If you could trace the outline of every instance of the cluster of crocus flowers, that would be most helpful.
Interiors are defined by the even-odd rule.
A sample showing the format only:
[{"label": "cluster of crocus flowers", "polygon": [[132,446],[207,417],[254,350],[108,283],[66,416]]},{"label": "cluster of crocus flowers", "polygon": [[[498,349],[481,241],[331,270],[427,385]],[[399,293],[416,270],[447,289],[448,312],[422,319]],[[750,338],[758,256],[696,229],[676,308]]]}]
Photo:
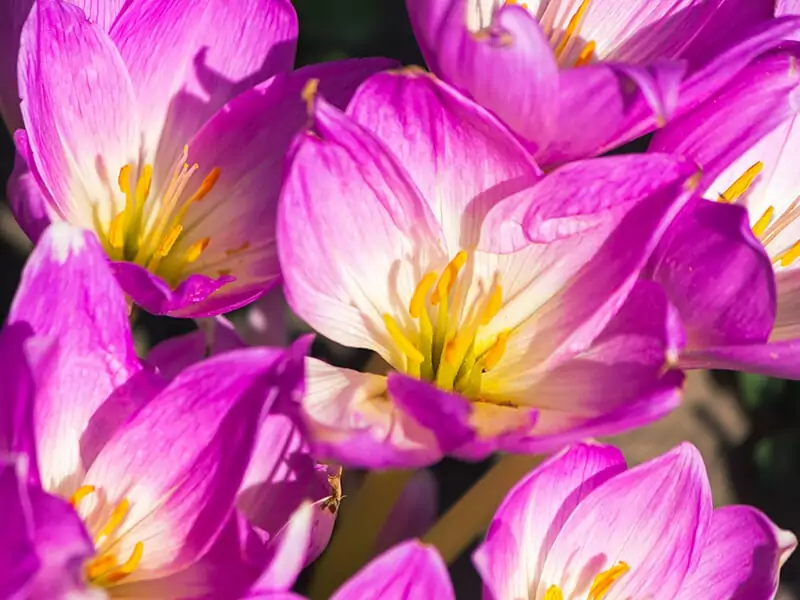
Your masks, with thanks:
[{"label": "cluster of crocus flowers", "polygon": [[791,15],[773,19],[773,3],[742,0],[722,2],[686,1],[544,0],[407,0],[410,17],[421,49],[431,70],[495,113],[530,146],[540,164],[553,165],[601,153],[655,129],[715,93],[749,61],[796,32],[799,24]]}]

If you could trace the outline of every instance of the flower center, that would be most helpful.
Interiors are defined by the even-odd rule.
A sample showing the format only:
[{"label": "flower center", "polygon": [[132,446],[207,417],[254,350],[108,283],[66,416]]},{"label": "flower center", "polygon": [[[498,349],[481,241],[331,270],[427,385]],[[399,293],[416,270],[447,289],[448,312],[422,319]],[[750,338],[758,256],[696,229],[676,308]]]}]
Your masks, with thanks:
[{"label": "flower center", "polygon": [[[620,561],[616,565],[609,569],[598,574],[592,582],[587,596],[587,600],[603,600],[610,590],[612,586],[619,578],[631,569],[625,562]],[[555,585],[551,585],[545,593],[543,600],[564,600],[564,596],[560,588]]]},{"label": "flower center", "polygon": [[[86,577],[89,582],[100,587],[110,587],[122,581],[134,572],[138,566],[143,555],[144,545],[141,541],[136,543],[131,553],[124,562],[120,562],[115,549],[118,542],[121,538],[117,534],[121,526],[127,517],[130,507],[127,499],[123,499],[114,507],[105,523],[94,534],[93,541],[98,553],[85,566]],[[69,501],[76,509],[83,499],[95,492],[95,486],[83,485],[70,497]]]},{"label": "flower center", "polygon": [[[776,239],[788,226],[792,225],[800,215],[800,196],[792,202],[788,208],[775,219],[775,208],[770,204],[752,226],[752,231],[765,247]],[[718,201],[726,203],[737,203],[749,190],[763,169],[763,162],[758,161],[746,169],[723,193],[719,194]],[[794,263],[800,256],[800,239],[789,247],[779,252],[770,254],[773,264],[788,267]]]},{"label": "flower center", "polygon": [[433,382],[441,389],[458,392],[468,397],[477,397],[480,391],[482,374],[496,366],[505,352],[509,331],[503,330],[487,343],[477,341],[480,330],[491,322],[503,306],[502,289],[497,276],[489,291],[481,289],[469,306],[465,306],[469,284],[460,274],[468,259],[468,252],[460,251],[448,264],[440,275],[436,272],[429,272],[420,280],[410,301],[408,311],[410,318],[400,320],[413,324],[404,330],[390,314],[383,314],[384,326],[405,363],[405,372],[412,376]]},{"label": "flower center", "polygon": [[[571,62],[573,66],[578,67],[588,64],[595,55],[596,43],[592,40],[584,42],[577,54],[575,45],[579,40],[580,31],[591,0],[583,0],[572,15],[563,31],[555,26],[555,18],[560,6],[560,0],[550,0],[540,20],[541,26],[545,32],[549,32],[550,42],[553,47],[556,58],[560,64],[567,65]],[[512,5],[518,5],[525,9],[529,8],[527,3],[516,0],[505,0],[505,4]]]},{"label": "flower center", "polygon": [[[119,171],[118,185],[125,197],[125,207],[111,219],[107,234],[99,235],[109,256],[114,260],[123,260],[139,264],[172,284],[178,284],[186,267],[197,260],[209,244],[210,238],[204,236],[178,252],[175,246],[191,232],[184,223],[187,212],[192,205],[203,200],[214,187],[220,176],[220,169],[216,167],[212,169],[189,198],[181,202],[190,181],[200,166],[186,162],[189,155],[187,145],[159,202],[153,202],[150,197],[153,168],[150,164],[144,165],[135,182],[132,164],[124,165]],[[149,212],[147,199],[151,199]]]}]

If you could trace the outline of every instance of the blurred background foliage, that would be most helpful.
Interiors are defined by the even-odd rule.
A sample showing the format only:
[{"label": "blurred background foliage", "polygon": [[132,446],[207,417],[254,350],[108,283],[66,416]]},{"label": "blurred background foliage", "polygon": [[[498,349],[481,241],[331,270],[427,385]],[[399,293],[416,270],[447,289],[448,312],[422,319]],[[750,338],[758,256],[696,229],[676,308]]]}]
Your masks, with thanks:
[{"label": "blurred background foliage", "polygon": [[[782,527],[800,532],[800,384],[749,374],[727,373],[692,373],[687,382],[685,403],[672,415],[650,427],[614,439],[632,463],[646,460],[687,438],[699,447],[705,458],[717,504],[744,503],[758,506]],[[424,65],[410,28],[403,0],[293,0],[301,22],[297,66],[349,57],[382,56],[396,59],[404,64]],[[6,316],[30,244],[15,225],[4,200],[0,205],[0,316]],[[433,469],[439,488],[439,511],[445,511],[486,469],[489,463],[473,464],[445,461]],[[195,327],[191,322],[145,317],[137,325],[136,336],[142,348]],[[481,585],[465,554],[451,569],[459,598],[479,598]],[[369,356],[319,340],[314,353],[336,364],[360,368]],[[800,598],[800,558],[786,564],[780,598]],[[13,144],[5,129],[0,134],[0,187],[2,191],[13,166]],[[647,143],[641,140],[626,147],[623,151],[642,151]],[[303,326],[295,322],[295,335]]]}]

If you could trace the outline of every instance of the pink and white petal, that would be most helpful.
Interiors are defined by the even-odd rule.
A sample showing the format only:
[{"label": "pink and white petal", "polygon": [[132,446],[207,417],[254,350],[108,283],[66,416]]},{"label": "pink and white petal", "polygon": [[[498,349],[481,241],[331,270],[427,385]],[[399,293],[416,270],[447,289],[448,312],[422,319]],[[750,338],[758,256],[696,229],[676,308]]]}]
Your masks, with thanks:
[{"label": "pink and white petal", "polygon": [[547,145],[559,122],[559,105],[556,101],[559,85],[558,66],[548,39],[534,17],[521,6],[506,5],[487,13],[483,19],[473,19],[469,0],[441,1],[407,0],[409,14],[418,42],[431,69],[435,74],[462,91],[496,114],[514,131],[540,149]]},{"label": "pink and white petal", "polygon": [[668,453],[616,476],[589,494],[567,520],[549,552],[537,590],[541,595],[550,585],[557,585],[569,596],[587,593],[594,576],[624,561],[631,568],[613,584],[606,598],[612,600],[639,596],[665,600],[674,598],[687,575],[700,558],[712,513],[711,493],[702,459],[696,449],[685,443]]},{"label": "pink and white petal", "polygon": [[19,63],[19,84],[24,122],[33,161],[58,214],[91,230],[97,222],[106,224],[124,205],[124,195],[115,187],[119,171],[125,164],[136,164],[140,141],[133,87],[124,65],[113,43],[99,26],[90,22],[78,7],[60,0],[44,0],[36,4],[23,30]]},{"label": "pink and white petal", "polygon": [[231,515],[236,495],[248,466],[262,415],[282,392],[284,387],[297,385],[291,368],[288,380],[284,377],[285,353],[277,350],[255,348],[232,351],[206,360],[185,370],[120,429],[102,450],[83,481],[103,491],[106,505],[88,515],[92,508],[88,502],[80,507],[90,529],[108,518],[108,511],[125,497],[131,505],[117,538],[119,553],[129,556],[138,540],[153,540],[130,582],[166,576],[190,565],[207,551]]},{"label": "pink and white petal", "polygon": [[[691,164],[663,155],[651,161],[646,154],[605,158],[572,163],[548,175],[531,190],[527,197],[528,209],[524,222],[526,234],[541,253],[542,275],[519,293],[520,297],[538,296],[538,302],[509,304],[486,328],[487,336],[512,327],[504,359],[483,377],[482,388],[495,401],[527,402],[530,398],[528,391],[546,371],[586,350],[622,305],[661,236],[690,197],[686,181],[694,170]],[[502,204],[497,207],[499,214],[510,212]],[[489,226],[497,227],[490,213]]]},{"label": "pink and white petal", "polygon": [[[788,50],[765,55],[744,68],[721,92],[692,111],[672,121],[655,134],[650,145],[650,151],[670,152],[688,157],[695,161],[703,171],[700,190],[708,190],[706,197],[715,201],[752,163],[762,160],[767,171],[755,181],[747,196],[759,195],[766,183],[772,179],[768,174],[774,169],[781,147],[780,140],[774,140],[756,153],[757,158],[746,156],[748,150],[798,112],[793,96],[800,81],[796,70],[793,66],[797,59],[796,54]],[[758,219],[767,203],[753,218]],[[739,165],[740,158],[751,162]]]},{"label": "pink and white petal", "polygon": [[471,249],[477,246],[481,224],[487,212],[502,199],[529,186],[540,178],[541,172],[530,156],[509,132],[493,116],[436,78],[416,69],[379,74],[370,78],[361,86],[348,107],[347,114],[382,140],[406,170],[442,227],[450,256],[462,249]]},{"label": "pink and white petal", "polygon": [[90,21],[94,22],[105,31],[109,31],[112,25],[116,20],[119,15],[130,3],[126,0],[75,0],[71,2],[82,9]]},{"label": "pink and white petal", "polygon": [[800,15],[800,1],[796,0],[778,0],[775,4],[775,16],[778,17],[788,15]]},{"label": "pink and white petal", "polygon": [[249,0],[233,3],[222,0],[168,0],[143,0],[129,5],[112,26],[111,35],[130,73],[137,95],[137,105],[145,122],[143,136],[144,158],[155,165],[154,183],[162,182],[169,169],[185,144],[216,111],[238,94],[278,73],[290,70],[293,66],[298,28],[296,14],[289,0]]},{"label": "pink and white petal", "polygon": [[379,533],[372,554],[379,554],[404,541],[423,536],[437,520],[439,503],[438,499],[439,487],[436,479],[432,471],[428,469],[420,469],[414,473],[406,484]]},{"label": "pink and white petal", "polygon": [[21,31],[33,4],[33,0],[6,0],[0,7],[0,116],[11,133],[23,126],[19,103],[19,96],[17,82],[17,59],[20,48]]},{"label": "pink and white petal", "polygon": [[48,206],[51,201],[47,196],[39,174],[31,167],[32,161],[26,133],[21,130],[16,132],[14,137],[17,150],[15,157],[14,169],[9,178],[6,189],[8,203],[16,221],[25,234],[35,243],[51,221]]},{"label": "pink and white petal", "polygon": [[506,496],[490,524],[484,541],[473,554],[473,562],[480,573],[489,597],[499,600],[509,598],[525,598],[529,590],[536,590],[549,551],[566,521],[587,494],[626,469],[625,461],[621,453],[614,447],[591,443],[580,443],[548,459],[521,480]]},{"label": "pink and white petal", "polygon": [[670,116],[674,109],[684,71],[680,63],[662,61],[645,67],[609,63],[596,63],[579,68],[560,71],[558,103],[561,107],[561,124],[546,147],[539,148],[535,155],[538,162],[548,168],[574,160],[598,155],[653,130]]},{"label": "pink and white petal", "polygon": [[200,240],[208,240],[207,246],[198,260],[191,264],[191,272],[214,279],[229,274],[236,278],[206,302],[201,302],[189,311],[180,311],[183,316],[226,311],[254,300],[277,282],[279,267],[275,244],[277,204],[281,187],[284,159],[293,137],[308,124],[307,107],[301,96],[303,87],[312,78],[319,80],[319,88],[325,93],[329,92],[338,106],[345,106],[359,82],[372,73],[394,64],[382,58],[330,62],[279,75],[230,101],[207,122],[189,144],[191,160],[201,165],[201,174],[219,168],[219,180],[201,202],[191,205],[184,220],[185,232],[172,251],[179,256]]},{"label": "pink and white petal", "polygon": [[187,367],[213,355],[221,354],[227,351],[242,348],[246,346],[237,333],[232,323],[223,317],[215,317],[210,324],[211,330],[207,333],[201,329],[187,334],[167,339],[153,347],[147,355],[147,363],[154,367],[160,375],[167,380],[171,380]]},{"label": "pink and white petal", "polygon": [[776,286],[771,262],[763,247],[751,232],[747,211],[741,206],[712,202],[697,198],[683,210],[660,243],[650,262],[645,275],[661,285],[678,311],[686,329],[689,349],[732,344],[760,343],[766,340],[772,328],[776,312]]},{"label": "pink and white petal", "polygon": [[335,460],[346,466],[377,468],[406,467],[423,467],[437,462],[443,456],[434,434],[394,405],[387,396],[387,377],[330,366],[322,361],[310,358],[306,361],[306,393],[302,401],[302,406],[306,432],[311,442],[314,455],[321,460]]},{"label": "pink and white petal", "polygon": [[435,547],[425,545],[415,539],[399,545],[375,558],[340,587],[330,600],[371,600],[378,597],[388,600],[422,600],[432,598],[444,600],[454,600],[455,596],[446,566]]},{"label": "pink and white petal", "polygon": [[235,296],[231,299],[224,298],[222,303],[212,303],[208,299],[222,287],[234,281],[233,277],[227,275],[211,278],[197,274],[190,275],[184,279],[173,289],[161,278],[138,264],[125,262],[115,262],[110,264],[118,284],[130,298],[132,302],[151,314],[198,318],[211,316],[236,309],[252,300],[253,293],[248,291],[243,296]]},{"label": "pink and white petal", "polygon": [[[86,435],[91,420],[98,436],[112,423],[95,415],[101,408],[114,406],[120,419],[153,391],[147,374],[140,376],[141,367],[133,345],[126,302],[109,269],[104,253],[93,234],[65,223],[55,223],[46,230],[23,271],[21,282],[10,311],[8,323],[26,324],[33,334],[57,340],[57,346],[40,347],[30,358],[37,364],[32,370],[37,379],[37,397],[33,410],[42,480],[48,489],[53,489],[67,478],[78,476],[82,470],[82,436]],[[58,290],[57,297],[51,294],[51,290]]]},{"label": "pink and white petal", "polygon": [[[418,281],[436,263],[445,264],[440,231],[429,208],[406,173],[387,149],[373,134],[316,96],[312,100],[312,129],[299,134],[290,152],[278,217],[278,248],[287,299],[294,311],[320,333],[346,346],[374,349],[389,363],[397,365],[406,359],[398,355],[383,323],[382,314],[407,314],[406,304],[413,294]],[[409,315],[399,327],[411,327]]]},{"label": "pink and white petal", "polygon": [[712,600],[747,600],[757,598],[773,598],[777,592],[780,568],[797,546],[797,540],[793,534],[779,529],[761,512],[751,506],[725,506],[714,511],[699,563],[686,580],[677,595],[675,600],[693,600],[697,598]]}]

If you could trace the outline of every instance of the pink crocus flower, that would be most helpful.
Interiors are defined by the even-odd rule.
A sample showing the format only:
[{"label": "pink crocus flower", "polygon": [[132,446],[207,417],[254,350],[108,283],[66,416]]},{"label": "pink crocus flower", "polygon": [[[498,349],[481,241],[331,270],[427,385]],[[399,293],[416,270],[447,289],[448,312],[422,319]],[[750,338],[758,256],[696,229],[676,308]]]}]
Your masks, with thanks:
[{"label": "pink crocus flower", "polygon": [[485,540],[472,557],[484,581],[484,598],[494,600],[567,600],[619,600],[627,598],[646,598],[653,600],[771,600],[777,592],[779,569],[798,544],[794,534],[778,529],[763,513],[749,506],[730,506],[714,509],[706,472],[698,451],[688,443],[629,470],[621,453],[614,447],[590,443],[577,445],[543,463],[515,486],[501,505],[487,531]]},{"label": "pink crocus flower", "polygon": [[791,17],[772,19],[773,0],[406,0],[410,17],[420,47],[430,69],[495,113],[534,150],[539,163],[549,167],[572,160],[600,154],[655,129],[716,92],[751,59],[797,31],[799,22]]},{"label": "pink crocus flower", "polygon": [[[617,157],[574,163],[545,177],[523,148],[490,114],[434,77],[413,69],[370,76],[342,114],[309,88],[310,125],[294,142],[279,210],[278,244],[288,304],[319,332],[344,345],[374,350],[392,367],[388,377],[339,368],[309,359],[303,413],[318,455],[344,463],[379,467],[436,462],[444,453],[475,459],[496,450],[546,452],[592,432],[619,430],[659,417],[675,405],[682,378],[665,366],[681,344],[682,331],[657,284],[634,282],[661,233],[686,200],[695,166],[666,155]],[[539,236],[534,243],[525,242],[519,218],[530,211],[529,229]]]},{"label": "pink crocus flower", "polygon": [[657,133],[651,144],[652,151],[670,151],[695,160],[704,172],[699,186],[705,199],[692,204],[674,224],[656,251],[646,275],[661,284],[681,315],[687,331],[687,345],[678,363],[688,368],[719,368],[758,372],[779,377],[800,379],[800,208],[800,170],[796,167],[800,145],[800,78],[797,66],[800,55],[800,44],[791,43],[754,61],[723,92]]},{"label": "pink crocus flower", "polygon": [[[314,523],[313,507],[291,494],[296,511],[283,511],[284,521],[267,532],[248,523],[241,494],[264,480],[253,453],[264,447],[263,415],[277,406],[293,404],[292,396],[301,392],[306,339],[285,350],[253,348],[235,350],[192,365],[167,382],[141,363],[134,352],[125,299],[93,234],[65,223],[56,223],[44,232],[27,265],[0,340],[6,386],[0,420],[0,454],[13,453],[26,461],[25,489],[17,494],[28,498],[29,514],[13,525],[31,540],[33,559],[20,552],[9,565],[14,570],[20,560],[33,560],[34,572],[21,584],[27,597],[214,597],[222,593],[243,593],[258,579],[268,579],[276,589],[289,589],[306,560]],[[272,499],[276,511],[284,507]]]},{"label": "pink crocus flower", "polygon": [[[326,64],[292,73],[297,33],[297,18],[289,0],[257,0],[238,2],[223,0],[140,0],[124,3],[83,3],[93,20],[78,6],[62,0],[36,1],[21,32],[18,71],[23,129],[14,134],[18,153],[16,174],[10,187],[11,203],[23,228],[35,239],[49,220],[64,220],[95,232],[113,265],[120,284],[132,300],[150,313],[197,317],[230,311],[255,299],[275,283],[279,274],[274,244],[274,219],[282,158],[289,140],[306,118],[297,92],[310,74],[332,83],[334,96],[344,93],[365,67],[370,73],[389,61],[349,61]],[[18,19],[25,3],[15,2],[3,7],[3,19]]]}]

